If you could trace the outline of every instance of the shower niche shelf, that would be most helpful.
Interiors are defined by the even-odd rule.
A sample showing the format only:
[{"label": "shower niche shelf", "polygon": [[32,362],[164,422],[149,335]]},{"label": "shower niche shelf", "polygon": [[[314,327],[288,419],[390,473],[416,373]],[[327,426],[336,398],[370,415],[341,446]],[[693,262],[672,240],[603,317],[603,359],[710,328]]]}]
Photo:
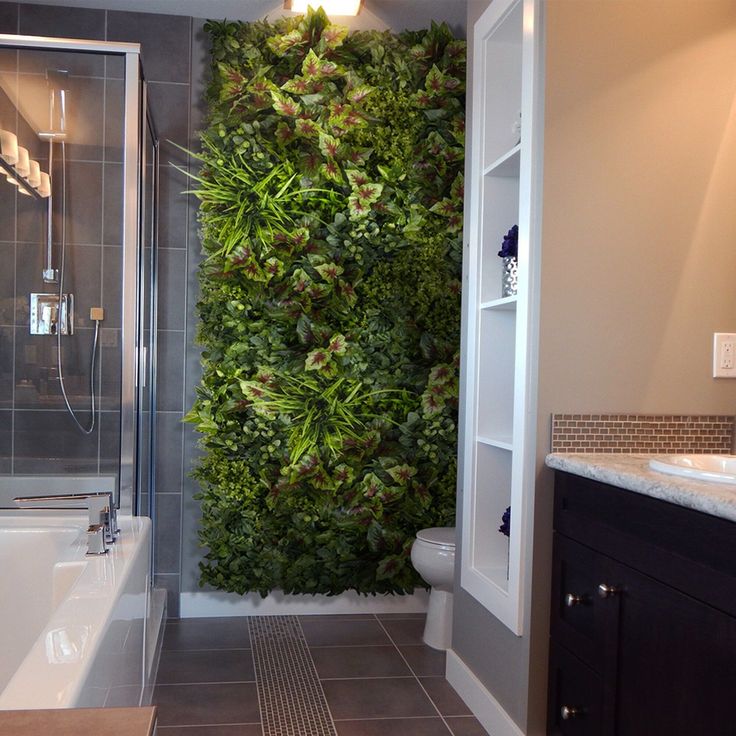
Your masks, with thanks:
[{"label": "shower niche shelf", "polygon": [[[523,635],[525,602],[529,594],[530,560],[527,555],[532,534],[536,421],[536,338],[538,319],[537,271],[539,258],[538,198],[541,155],[540,42],[539,24],[541,0],[494,0],[474,28],[473,113],[468,192],[470,200],[466,279],[463,425],[465,438],[462,454],[463,519],[460,585],[515,634]],[[504,236],[514,225],[518,225],[518,290],[515,296],[502,297],[502,260],[498,255]],[[510,537],[498,531],[506,508],[511,507]]]}]

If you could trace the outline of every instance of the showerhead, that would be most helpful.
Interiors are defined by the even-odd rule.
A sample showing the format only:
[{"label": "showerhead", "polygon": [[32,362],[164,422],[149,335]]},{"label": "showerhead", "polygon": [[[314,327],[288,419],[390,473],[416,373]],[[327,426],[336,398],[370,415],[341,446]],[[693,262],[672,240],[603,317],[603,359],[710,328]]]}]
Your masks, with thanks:
[{"label": "showerhead", "polygon": [[66,127],[66,106],[69,71],[61,69],[46,69],[46,78],[49,89],[49,109],[50,129],[46,131],[38,131],[39,138],[51,141],[62,141],[66,139],[67,132]]}]

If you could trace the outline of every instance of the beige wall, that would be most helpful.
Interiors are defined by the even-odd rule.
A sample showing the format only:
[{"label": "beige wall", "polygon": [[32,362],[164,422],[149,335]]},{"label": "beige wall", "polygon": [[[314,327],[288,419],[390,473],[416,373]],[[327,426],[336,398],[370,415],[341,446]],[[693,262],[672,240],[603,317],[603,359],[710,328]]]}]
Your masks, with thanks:
[{"label": "beige wall", "polygon": [[736,330],[736,6],[733,0],[553,0],[547,3],[547,67],[543,236],[543,278],[540,365],[542,410],[677,413],[736,413],[736,381],[711,378],[712,332]]},{"label": "beige wall", "polygon": [[[539,361],[538,452],[531,633],[518,640],[461,589],[456,595],[453,647],[527,734],[545,733],[546,671],[551,561],[552,476],[542,464],[549,445],[549,414],[561,411],[736,414],[736,381],[711,378],[712,332],[736,330],[736,140],[736,0],[547,0],[543,5],[546,39],[542,286]],[[468,35],[472,35],[472,24],[489,2],[469,0]]]}]

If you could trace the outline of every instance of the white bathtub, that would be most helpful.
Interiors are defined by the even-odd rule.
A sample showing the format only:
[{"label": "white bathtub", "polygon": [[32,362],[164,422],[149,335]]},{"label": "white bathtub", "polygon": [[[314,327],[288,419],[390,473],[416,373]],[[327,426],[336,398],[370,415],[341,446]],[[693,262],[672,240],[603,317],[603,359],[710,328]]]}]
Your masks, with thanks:
[{"label": "white bathtub", "polygon": [[77,512],[9,511],[0,514],[0,710],[76,707],[97,707],[107,705],[139,705],[146,683],[146,630],[149,607],[149,580],[151,535],[150,519],[142,517],[119,517],[121,536],[104,557],[86,557],[86,517]]}]

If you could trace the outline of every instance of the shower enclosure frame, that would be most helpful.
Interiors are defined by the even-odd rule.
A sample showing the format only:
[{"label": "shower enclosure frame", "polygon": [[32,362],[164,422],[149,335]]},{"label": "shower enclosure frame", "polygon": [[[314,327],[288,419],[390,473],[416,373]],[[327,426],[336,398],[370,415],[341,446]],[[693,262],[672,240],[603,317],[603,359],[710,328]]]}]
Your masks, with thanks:
[{"label": "shower enclosure frame", "polygon": [[[139,381],[142,377],[139,347],[143,339],[139,309],[141,299],[142,223],[144,180],[144,133],[150,116],[147,106],[146,84],[141,61],[141,46],[137,43],[113,42],[22,35],[0,34],[0,48],[33,51],[60,51],[123,57],[124,63],[124,80],[122,242],[123,254],[122,269],[121,371],[120,422],[120,456],[117,503],[121,513],[130,515],[136,512],[139,476],[137,443],[138,435]],[[153,309],[155,310],[156,274],[154,269],[152,276]],[[155,381],[155,362],[149,361],[148,376]],[[153,478],[153,454],[149,452],[149,478]],[[155,383],[151,387],[151,400],[155,403]],[[149,507],[153,509],[153,492],[149,496]],[[155,404],[151,403],[151,415],[155,416]],[[157,197],[157,175],[154,185]]]}]

